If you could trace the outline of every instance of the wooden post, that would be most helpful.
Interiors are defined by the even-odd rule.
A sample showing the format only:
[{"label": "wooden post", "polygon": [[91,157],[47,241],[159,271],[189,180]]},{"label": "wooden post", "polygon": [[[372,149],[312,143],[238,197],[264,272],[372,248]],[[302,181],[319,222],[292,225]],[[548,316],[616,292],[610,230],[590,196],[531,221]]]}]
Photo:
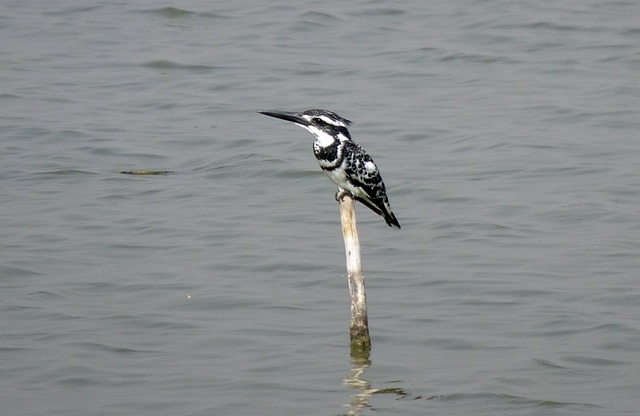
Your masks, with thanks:
[{"label": "wooden post", "polygon": [[351,348],[352,352],[368,352],[371,348],[371,343],[369,334],[365,287],[361,264],[359,239],[356,225],[355,206],[355,202],[351,193],[347,191],[342,190],[335,196],[339,203],[341,221],[346,257],[348,282],[351,300],[351,317],[350,332]]}]

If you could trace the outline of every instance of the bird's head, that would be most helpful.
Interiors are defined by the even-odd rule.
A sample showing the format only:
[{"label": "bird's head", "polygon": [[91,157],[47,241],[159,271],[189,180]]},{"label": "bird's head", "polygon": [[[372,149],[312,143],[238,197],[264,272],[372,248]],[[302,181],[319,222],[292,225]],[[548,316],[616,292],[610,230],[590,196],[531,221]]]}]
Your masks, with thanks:
[{"label": "bird's head", "polygon": [[345,140],[350,140],[351,138],[347,128],[352,122],[341,117],[335,113],[330,111],[319,109],[311,109],[300,113],[294,112],[272,111],[260,111],[259,113],[269,116],[292,122],[306,129],[319,139],[329,136],[334,139]]}]

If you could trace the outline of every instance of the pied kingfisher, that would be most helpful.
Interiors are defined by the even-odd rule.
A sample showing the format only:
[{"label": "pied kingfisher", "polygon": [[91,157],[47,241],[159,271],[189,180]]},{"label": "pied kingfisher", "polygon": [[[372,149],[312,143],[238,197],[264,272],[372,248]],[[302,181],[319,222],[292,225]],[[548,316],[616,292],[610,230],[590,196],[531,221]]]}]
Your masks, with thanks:
[{"label": "pied kingfisher", "polygon": [[378,169],[373,160],[361,146],[352,141],[347,127],[351,122],[330,111],[319,109],[311,109],[301,113],[273,111],[262,111],[258,113],[292,122],[306,129],[314,135],[313,152],[321,168],[336,185],[341,190],[349,191],[354,198],[368,207],[377,214],[382,216],[390,227],[401,227],[391,209],[384,184]]}]

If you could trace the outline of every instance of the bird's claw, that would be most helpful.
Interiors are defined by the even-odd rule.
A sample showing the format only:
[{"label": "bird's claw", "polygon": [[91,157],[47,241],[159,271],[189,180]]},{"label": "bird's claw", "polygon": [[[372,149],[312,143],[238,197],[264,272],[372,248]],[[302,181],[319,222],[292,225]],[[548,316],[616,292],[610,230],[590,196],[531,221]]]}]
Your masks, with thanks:
[{"label": "bird's claw", "polygon": [[353,199],[353,195],[350,191],[341,189],[335,194],[335,198],[337,202],[341,202],[343,198],[347,196]]}]

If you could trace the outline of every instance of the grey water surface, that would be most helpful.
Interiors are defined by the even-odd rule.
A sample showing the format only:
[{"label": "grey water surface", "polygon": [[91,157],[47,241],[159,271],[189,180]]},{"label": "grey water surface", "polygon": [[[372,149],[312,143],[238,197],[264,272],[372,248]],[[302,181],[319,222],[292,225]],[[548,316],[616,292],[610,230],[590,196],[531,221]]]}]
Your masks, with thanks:
[{"label": "grey water surface", "polygon": [[[77,1],[38,2],[7,0],[0,5],[0,231],[0,414],[21,416],[176,415],[638,415],[640,410],[640,4],[636,1],[323,1]],[[301,110],[326,107],[353,121],[352,137],[372,155],[382,172],[394,211],[403,228],[395,231],[361,204],[357,210],[373,347],[368,360],[350,358],[348,334],[349,302],[335,188],[321,173],[311,152],[312,136],[298,127],[255,113],[260,110]],[[163,175],[123,175],[125,170],[159,170]]]}]

